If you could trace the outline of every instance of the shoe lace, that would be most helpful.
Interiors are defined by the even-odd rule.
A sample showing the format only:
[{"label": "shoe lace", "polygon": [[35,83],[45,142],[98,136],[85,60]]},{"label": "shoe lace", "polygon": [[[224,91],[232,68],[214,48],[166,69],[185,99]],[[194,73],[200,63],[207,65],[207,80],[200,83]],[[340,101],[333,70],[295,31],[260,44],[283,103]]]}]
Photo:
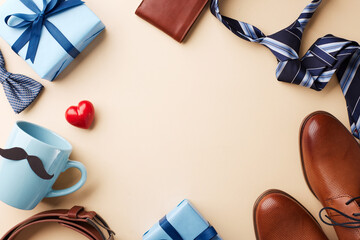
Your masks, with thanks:
[{"label": "shoe lace", "polygon": [[[360,216],[360,213],[353,213],[352,216],[350,216],[342,212],[337,209],[330,207],[325,207],[320,210],[319,215],[320,219],[324,224],[332,226],[339,226],[347,228],[360,228],[360,219],[357,218],[355,218]],[[330,210],[335,211],[335,212],[352,221],[341,223],[337,222],[327,215],[325,213],[325,216],[330,222],[324,220],[323,215],[322,217],[322,212],[328,210]],[[357,198],[353,198],[346,202],[345,204],[348,205],[353,202],[360,198],[360,197],[355,197]]]}]

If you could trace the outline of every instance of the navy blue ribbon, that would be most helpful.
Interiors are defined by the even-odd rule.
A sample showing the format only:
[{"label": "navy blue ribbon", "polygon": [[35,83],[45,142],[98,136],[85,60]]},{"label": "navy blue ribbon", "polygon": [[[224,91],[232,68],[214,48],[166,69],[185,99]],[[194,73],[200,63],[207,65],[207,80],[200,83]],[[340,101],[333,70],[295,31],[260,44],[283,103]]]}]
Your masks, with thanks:
[{"label": "navy blue ribbon", "polygon": [[159,222],[160,227],[169,235],[172,240],[183,240],[183,239],[174,227],[168,221],[165,215]]},{"label": "navy blue ribbon", "polygon": [[196,240],[210,240],[216,236],[218,235],[214,227],[210,226],[202,232],[199,236],[194,239]]},{"label": "navy blue ribbon", "polygon": [[[26,29],[13,45],[12,48],[17,54],[29,41],[29,44],[25,60],[30,59],[32,63],[34,63],[43,27],[44,26],[54,38],[68,54],[74,58],[80,53],[53,23],[47,20],[47,18],[54,15],[85,3],[80,0],[50,0],[48,3],[47,0],[43,0],[43,8],[41,11],[32,0],[20,0],[27,8],[34,12],[34,14],[26,14],[20,13],[8,15],[5,19],[5,23],[12,28],[26,28]],[[8,23],[12,19],[14,20],[15,24]]]},{"label": "navy blue ribbon", "polygon": [[[160,227],[169,235],[172,240],[183,240],[183,239],[176,229],[175,229],[167,219],[165,215],[159,222]],[[208,228],[206,229],[195,238],[194,240],[210,240],[216,236],[217,236],[217,233],[213,226],[208,226]]]}]

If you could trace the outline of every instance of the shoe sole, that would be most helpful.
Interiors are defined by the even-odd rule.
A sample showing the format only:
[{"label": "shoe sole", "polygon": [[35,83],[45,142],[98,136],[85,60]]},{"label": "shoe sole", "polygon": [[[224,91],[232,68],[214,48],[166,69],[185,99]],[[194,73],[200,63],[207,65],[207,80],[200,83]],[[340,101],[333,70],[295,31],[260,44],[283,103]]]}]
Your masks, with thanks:
[{"label": "shoe sole", "polygon": [[311,216],[314,221],[319,227],[321,230],[321,226],[320,225],[313,215],[299,202],[293,197],[287,193],[283,191],[276,189],[270,189],[261,194],[257,199],[254,204],[253,209],[253,224],[256,237],[257,240],[259,240],[259,236],[258,231],[256,224],[256,210],[260,202],[265,196],[275,193],[283,195],[291,199],[296,203]]}]

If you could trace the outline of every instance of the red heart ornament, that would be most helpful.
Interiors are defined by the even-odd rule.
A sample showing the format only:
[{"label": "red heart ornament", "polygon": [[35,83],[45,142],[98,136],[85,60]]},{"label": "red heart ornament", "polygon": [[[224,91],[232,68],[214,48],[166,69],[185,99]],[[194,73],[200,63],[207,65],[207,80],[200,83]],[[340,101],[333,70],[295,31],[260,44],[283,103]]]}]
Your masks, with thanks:
[{"label": "red heart ornament", "polygon": [[92,103],[86,100],[84,101],[79,102],[78,106],[72,106],[67,109],[65,115],[66,119],[70,124],[80,128],[89,129],[94,119],[94,117],[95,111]]}]

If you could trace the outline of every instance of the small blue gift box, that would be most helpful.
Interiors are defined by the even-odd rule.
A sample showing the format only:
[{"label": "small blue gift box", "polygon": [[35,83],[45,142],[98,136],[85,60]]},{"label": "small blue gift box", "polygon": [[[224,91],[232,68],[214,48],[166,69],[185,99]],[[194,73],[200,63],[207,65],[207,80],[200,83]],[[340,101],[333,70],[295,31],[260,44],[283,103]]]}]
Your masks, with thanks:
[{"label": "small blue gift box", "polygon": [[7,0],[0,8],[0,35],[12,48],[16,52],[31,66],[38,75],[45,79],[52,81],[105,27],[98,17],[80,0]]},{"label": "small blue gift box", "polygon": [[179,205],[157,223],[148,231],[143,235],[143,240],[221,240],[214,228],[211,226],[191,204],[188,200],[183,200]]}]

